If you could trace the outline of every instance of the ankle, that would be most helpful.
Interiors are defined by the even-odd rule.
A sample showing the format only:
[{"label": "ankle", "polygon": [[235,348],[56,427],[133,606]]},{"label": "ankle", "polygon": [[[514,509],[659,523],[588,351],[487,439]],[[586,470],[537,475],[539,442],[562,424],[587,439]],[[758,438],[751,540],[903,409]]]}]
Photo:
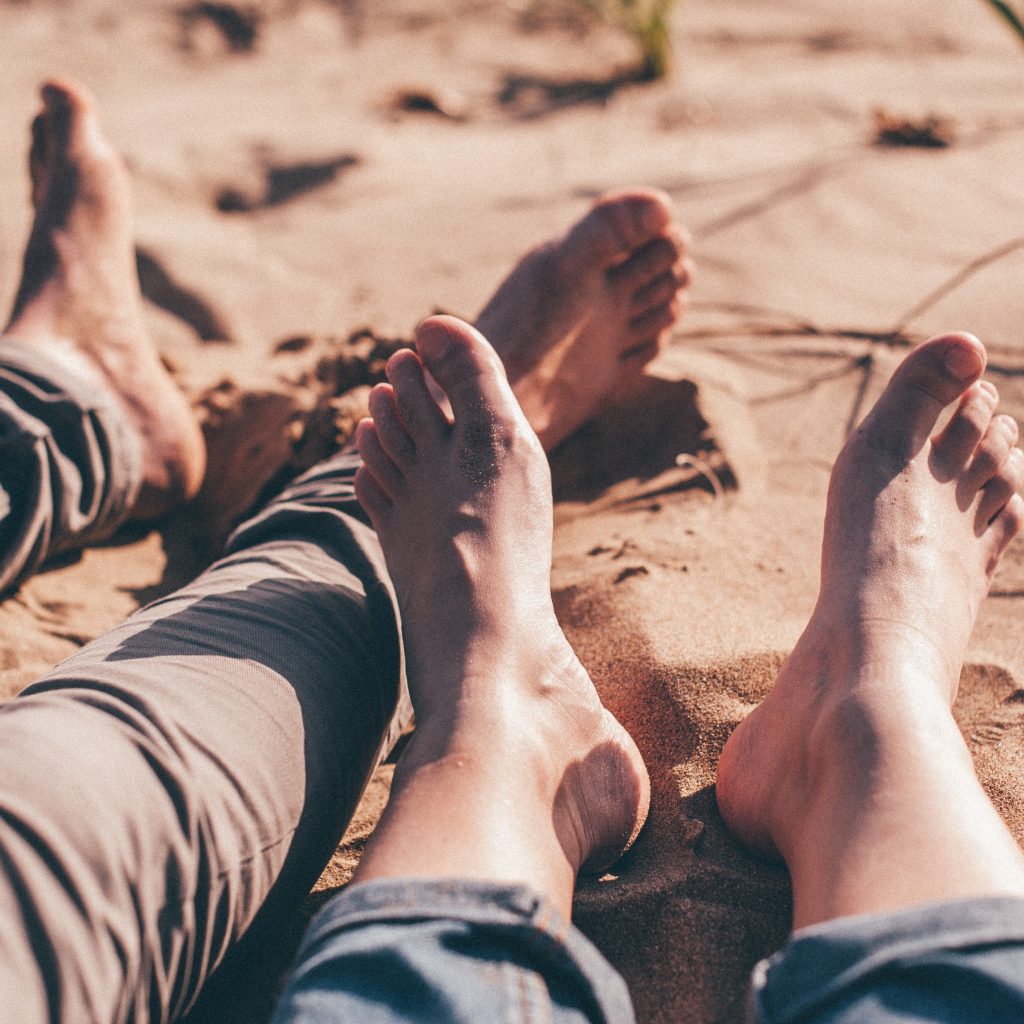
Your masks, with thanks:
[{"label": "ankle", "polygon": [[783,667],[768,699],[740,726],[723,751],[718,776],[718,799],[725,821],[740,840],[767,855],[778,855],[791,864],[800,839],[809,834],[820,835],[835,827],[827,823],[834,807],[846,808],[851,814],[895,773],[905,775],[968,756],[951,712],[948,694],[924,668],[876,654],[862,644],[837,643],[837,633],[823,628],[813,622]]},{"label": "ankle", "polygon": [[845,822],[854,821],[863,809],[886,801],[896,779],[906,788],[909,779],[935,777],[951,766],[970,766],[970,757],[948,705],[932,683],[890,677],[862,676],[836,695],[823,696],[801,730],[800,751],[789,761],[789,778],[780,778],[771,829],[773,842],[788,864],[797,855],[799,844],[809,836],[832,834]]},{"label": "ankle", "polygon": [[866,693],[877,688],[913,696],[914,700],[928,700],[939,695],[947,711],[952,705],[959,680],[961,661],[947,651],[939,649],[931,638],[909,625],[879,616],[856,615],[841,606],[836,612],[820,600],[797,649],[817,663],[822,678],[833,692],[844,693],[857,686]]}]

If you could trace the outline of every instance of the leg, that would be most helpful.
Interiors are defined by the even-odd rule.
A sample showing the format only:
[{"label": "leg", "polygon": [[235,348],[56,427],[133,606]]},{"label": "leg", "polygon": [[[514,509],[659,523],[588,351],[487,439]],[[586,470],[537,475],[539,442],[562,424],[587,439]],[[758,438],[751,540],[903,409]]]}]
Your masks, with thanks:
[{"label": "leg", "polygon": [[134,509],[142,481],[142,453],[137,434],[111,392],[99,386],[89,373],[74,372],[65,361],[54,360],[48,352],[0,338],[0,595],[10,592],[51,556],[101,540],[112,534]]},{"label": "leg", "polygon": [[[879,931],[909,929],[924,952],[948,956],[943,940],[970,932],[980,944],[1013,941],[1017,977],[1024,959],[1024,858],[979,784],[950,710],[972,626],[1001,555],[1024,521],[1024,502],[1017,493],[1024,479],[1024,460],[1012,419],[993,415],[998,397],[992,385],[976,382],[984,366],[984,349],[970,336],[949,334],[917,348],[899,368],[884,394],[842,452],[833,471],[826,516],[821,590],[813,616],[766,701],[733,733],[722,755],[718,778],[718,802],[727,824],[744,843],[785,859],[793,879],[795,928],[799,930],[853,915],[884,915]],[[967,926],[984,915],[978,902],[914,919],[899,914],[939,901],[978,900],[1012,897],[980,931]],[[979,996],[976,983],[949,1003],[949,1016],[926,1017],[937,1021],[1009,1019],[1022,1013],[1024,991],[1010,991],[1002,1011],[1010,1016],[958,1016],[956,1007]],[[946,429],[932,437],[942,410],[958,403]],[[861,1020],[863,1007],[835,1020]],[[843,937],[840,930],[796,933]],[[907,984],[914,987],[913,965],[906,967]]]},{"label": "leg", "polygon": [[[128,182],[124,167],[103,134],[92,100],[79,86],[56,80],[43,87],[44,110],[34,122],[30,164],[36,216],[25,252],[22,278],[5,334],[11,351],[23,350],[25,360],[42,359],[58,364],[66,374],[81,380],[91,393],[106,396],[117,407],[141,453],[141,475],[131,513],[142,518],[159,515],[195,494],[201,482],[205,461],[202,437],[186,401],[165,370],[144,329],[135,263]],[[11,496],[13,505],[23,500],[17,490]]]},{"label": "leg", "polygon": [[632,190],[606,196],[564,235],[534,249],[516,267],[477,317],[476,326],[493,344],[506,369],[515,395],[545,449],[549,451],[595,414],[612,395],[635,379],[665,344],[683,309],[692,268],[684,236],[674,220],[671,204],[663,192]]},{"label": "leg", "polygon": [[235,533],[226,556],[190,586],[155,603],[79,652],[0,711],[0,904],[5,933],[0,960],[0,1019],[24,1022],[140,1022],[173,1019],[188,1008],[206,978],[261,913],[265,926],[292,909],[323,869],[380,754],[395,737],[400,665],[397,619],[378,546],[370,528],[349,514],[357,508],[351,484],[359,459],[341,455],[297,481],[266,510]]},{"label": "leg", "polygon": [[[357,437],[364,464],[356,478],[356,489],[380,536],[403,615],[410,690],[418,727],[397,767],[389,806],[357,870],[356,884],[316,927],[278,1020],[435,1020],[500,1019],[499,1007],[524,1008],[511,992],[533,992],[554,1020],[631,1019],[617,981],[610,1001],[586,1002],[579,983],[565,1005],[548,993],[565,993],[563,969],[582,937],[556,943],[536,922],[568,917],[577,871],[602,871],[632,843],[646,815],[650,792],[646,771],[633,741],[604,707],[557,625],[550,599],[551,486],[539,444],[518,407],[494,352],[475,331],[450,319],[437,318],[420,327],[417,355],[401,352],[389,364],[390,384],[376,388],[374,423],[363,421]],[[443,414],[426,389],[424,366],[450,399],[454,423]],[[387,985],[376,983],[371,957],[388,958]],[[386,911],[382,893],[404,892],[398,911]],[[530,903],[509,921],[509,902]],[[507,968],[507,984],[489,983]],[[428,994],[411,1005],[413,987]]]},{"label": "leg", "polygon": [[[640,756],[628,735],[605,709],[557,624],[550,599],[551,505],[549,476],[535,437],[515,403],[499,361],[480,336],[444,319],[427,322],[418,335],[420,357],[404,352],[391,360],[392,385],[379,385],[374,424],[363,422],[358,439],[365,466],[356,477],[356,489],[380,536],[403,616],[411,692],[418,728],[398,767],[390,805],[357,871],[358,879],[411,875],[482,879],[529,884],[547,896],[567,915],[576,873],[585,865],[602,870],[632,841],[647,810],[647,780]],[[455,422],[451,425],[425,390],[423,364],[451,401]]]}]

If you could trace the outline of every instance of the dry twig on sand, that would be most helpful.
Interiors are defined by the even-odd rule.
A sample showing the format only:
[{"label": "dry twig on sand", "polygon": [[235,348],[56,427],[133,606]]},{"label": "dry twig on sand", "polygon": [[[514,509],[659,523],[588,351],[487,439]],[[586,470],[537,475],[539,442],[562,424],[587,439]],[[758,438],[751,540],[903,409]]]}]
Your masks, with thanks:
[{"label": "dry twig on sand", "polygon": [[1010,27],[1013,32],[1024,42],[1024,17],[1016,12],[1011,4],[1005,0],[984,0]]}]

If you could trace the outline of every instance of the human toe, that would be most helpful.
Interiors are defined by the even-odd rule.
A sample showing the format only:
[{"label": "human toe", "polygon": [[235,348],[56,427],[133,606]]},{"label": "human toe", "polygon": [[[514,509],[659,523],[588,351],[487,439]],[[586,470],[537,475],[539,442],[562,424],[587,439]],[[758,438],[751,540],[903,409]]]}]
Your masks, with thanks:
[{"label": "human toe", "polygon": [[880,449],[888,449],[904,456],[917,452],[932,433],[943,409],[957,399],[980,377],[985,365],[985,351],[979,340],[966,333],[941,335],[924,343],[912,351],[896,370],[882,395],[862,425],[860,433]]},{"label": "human toe", "polygon": [[454,317],[436,316],[424,321],[417,330],[416,347],[425,367],[450,400],[456,425],[469,420],[486,420],[494,422],[502,416],[517,420],[522,415],[511,389],[501,361],[487,340],[474,328]]},{"label": "human toe", "polygon": [[998,401],[998,393],[993,385],[986,381],[978,381],[965,392],[956,410],[939,436],[934,439],[933,446],[934,457],[938,468],[951,476],[963,469],[979,444],[990,424]]},{"label": "human toe", "polygon": [[41,90],[42,99],[58,141],[70,145],[90,141],[99,131],[97,107],[94,98],[84,87],[67,79],[56,78],[45,82]]},{"label": "human toe", "polygon": [[1004,414],[995,416],[991,421],[976,448],[972,458],[964,473],[959,490],[962,500],[971,501],[976,492],[987,485],[1001,470],[1019,438],[1019,428],[1013,417]]},{"label": "human toe", "polygon": [[403,423],[416,444],[428,443],[440,439],[447,427],[447,421],[429,391],[420,359],[410,350],[402,350],[394,354],[386,365],[386,374],[393,388],[396,407]]},{"label": "human toe", "polygon": [[374,424],[381,446],[388,457],[400,470],[409,466],[415,461],[416,453],[415,445],[401,420],[395,403],[394,390],[390,384],[377,384],[371,392],[368,401],[369,412]]},{"label": "human toe", "polygon": [[374,527],[379,532],[386,522],[392,507],[392,503],[366,465],[359,467],[354,478],[353,485],[356,497],[369,516]]},{"label": "human toe", "polygon": [[120,182],[125,174],[123,162],[103,131],[96,101],[84,87],[68,79],[53,79],[43,85],[42,95],[54,147],[53,156],[59,159],[64,158],[95,175],[103,175],[115,182]]},{"label": "human toe", "polygon": [[394,500],[399,490],[403,478],[401,472],[387,454],[382,445],[373,420],[368,418],[360,421],[355,431],[355,444],[363,463],[381,489],[389,499]]},{"label": "human toe", "polygon": [[648,239],[667,233],[673,228],[675,212],[673,201],[663,190],[647,188],[633,188],[610,194],[598,201],[597,207],[612,206],[625,212],[631,220],[632,234],[634,246],[641,244]]},{"label": "human toe", "polygon": [[1024,453],[1018,448],[1013,448],[999,469],[985,485],[982,489],[976,516],[976,527],[979,532],[987,528],[1015,494],[1024,487]]},{"label": "human toe", "polygon": [[692,265],[688,257],[680,260],[668,270],[659,275],[635,292],[631,301],[631,313],[634,318],[655,307],[671,301],[675,296],[684,302],[687,289],[691,281]]},{"label": "human toe", "polygon": [[[682,315],[684,307],[684,299],[676,292],[669,300],[632,318],[629,325],[630,339],[643,339],[656,337],[678,322]],[[635,346],[631,345],[630,350]]]},{"label": "human toe", "polygon": [[989,526],[988,535],[992,542],[990,559],[987,568],[989,576],[993,574],[1005,549],[1018,534],[1024,524],[1024,498],[1018,493],[1013,495],[1003,508],[995,517]]},{"label": "human toe", "polygon": [[675,237],[660,236],[647,243],[637,250],[624,262],[609,271],[609,279],[635,302],[636,293],[648,285],[656,278],[672,271],[674,266],[683,258],[680,240]]},{"label": "human toe", "polygon": [[588,262],[593,261],[607,268],[628,259],[633,252],[661,234],[665,234],[670,230],[674,215],[671,201],[666,194],[657,190],[634,189],[604,195],[591,210],[570,232],[566,239],[566,248]]}]

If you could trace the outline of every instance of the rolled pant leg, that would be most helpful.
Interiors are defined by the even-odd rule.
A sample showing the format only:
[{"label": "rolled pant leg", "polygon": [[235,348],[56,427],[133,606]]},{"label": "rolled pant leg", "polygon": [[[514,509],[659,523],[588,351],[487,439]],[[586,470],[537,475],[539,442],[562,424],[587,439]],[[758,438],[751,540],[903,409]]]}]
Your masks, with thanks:
[{"label": "rolled pant leg", "polygon": [[34,346],[0,338],[0,594],[13,589],[50,556],[106,538],[125,520],[134,504],[142,480],[142,457],[139,442],[115,398],[86,365],[77,375],[66,360],[59,363]]},{"label": "rolled pant leg", "polygon": [[929,904],[893,913],[842,918],[800,930],[780,953],[759,964],[754,973],[751,1019],[759,1024],[1002,1024],[1024,1020],[1024,899],[990,898]]},{"label": "rolled pant leg", "polygon": [[333,850],[374,765],[397,732],[401,666],[397,614],[374,533],[356,517],[351,483],[358,459],[342,455],[299,480],[231,539],[227,555],[188,587],[147,607],[76,654],[0,710],[0,1018],[20,1024],[164,1021],[187,1009],[206,977],[265,905],[294,904],[308,890]]},{"label": "rolled pant leg", "polygon": [[541,1024],[633,1024],[634,1016],[624,981],[582,934],[562,919],[553,906],[524,887],[493,885],[474,881],[389,879],[352,885],[331,901],[312,922],[273,1024],[446,1024]]}]

